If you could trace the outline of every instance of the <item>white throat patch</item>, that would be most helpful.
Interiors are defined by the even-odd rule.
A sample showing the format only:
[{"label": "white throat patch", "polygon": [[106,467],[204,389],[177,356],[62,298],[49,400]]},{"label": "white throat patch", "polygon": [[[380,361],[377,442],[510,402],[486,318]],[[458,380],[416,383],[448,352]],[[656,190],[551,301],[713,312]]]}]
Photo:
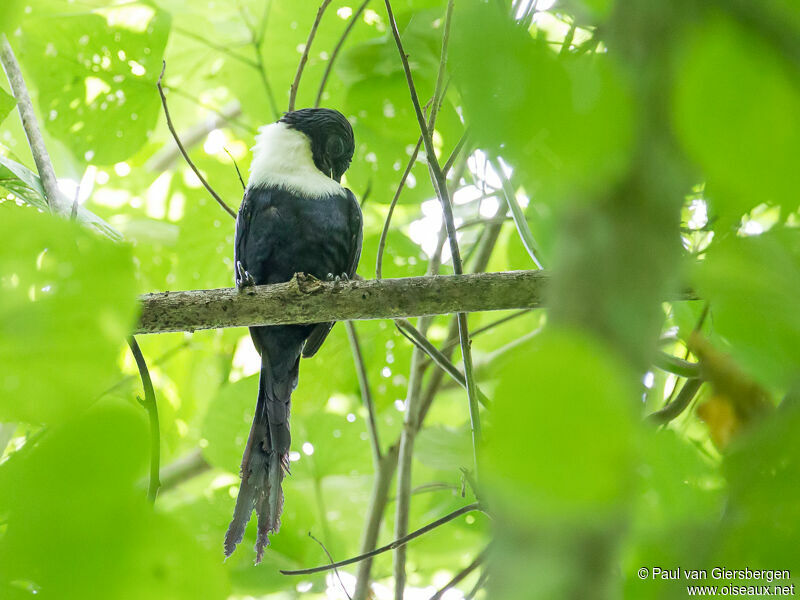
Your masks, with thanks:
[{"label": "white throat patch", "polygon": [[315,165],[312,156],[310,140],[305,134],[289,127],[284,123],[274,123],[260,128],[253,151],[248,187],[275,186],[307,197],[331,195],[344,195],[344,189],[339,183],[322,173]]}]

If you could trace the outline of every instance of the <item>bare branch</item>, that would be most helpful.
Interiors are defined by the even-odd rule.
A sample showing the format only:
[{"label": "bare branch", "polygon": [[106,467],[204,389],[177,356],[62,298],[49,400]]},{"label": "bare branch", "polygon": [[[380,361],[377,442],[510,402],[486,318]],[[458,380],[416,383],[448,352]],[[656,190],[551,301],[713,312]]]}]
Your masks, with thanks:
[{"label": "bare branch", "polygon": [[345,325],[350,343],[360,388],[362,400],[367,410],[370,439],[373,455],[375,469],[378,470],[382,458],[377,424],[376,413],[367,376],[366,369],[357,334],[354,323],[346,320]]},{"label": "bare branch", "polygon": [[[241,114],[242,110],[241,105],[238,101],[232,101],[224,106],[218,111],[180,133],[178,137],[181,139],[184,148],[190,148],[202,141],[212,131],[219,128]],[[148,160],[145,165],[148,170],[156,172],[162,172],[170,168],[180,153],[180,148],[169,145],[163,147]]]},{"label": "bare branch", "polygon": [[[388,319],[441,314],[541,307],[549,275],[542,270],[490,273],[342,282],[324,282],[299,273],[289,282],[247,288],[241,291],[235,288],[152,293],[141,296],[142,311],[137,333],[158,333],[230,327],[244,327],[283,324],[314,323],[339,320]],[[685,293],[674,298],[690,299],[694,296]]]},{"label": "bare branch", "polygon": [[307,62],[311,46],[324,13],[331,0],[324,0],[319,8],[305,45],[294,79],[290,89],[290,93],[288,111],[295,111],[295,105],[298,88],[306,62]]},{"label": "bare branch", "polygon": [[69,217],[72,211],[72,203],[62,198],[51,160],[39,128],[31,100],[17,60],[5,34],[0,33],[0,60],[7,76],[13,94],[17,102],[17,106],[23,126],[51,212],[64,216]]},{"label": "bare branch", "polygon": [[[328,558],[331,564],[334,564],[335,562],[332,556],[322,541],[317,538],[309,531],[308,536],[318,544],[322,549]],[[353,600],[352,599],[345,586],[342,580],[337,568],[334,568],[335,574],[343,591],[349,600]]]},{"label": "bare branch", "polygon": [[162,70],[157,82],[157,86],[161,99],[168,127],[182,155],[192,170],[210,194],[225,211],[234,218],[236,218],[236,212],[231,209],[219,196],[211,187],[191,160],[183,145],[180,140],[172,122],[168,109],[167,102],[162,86],[162,81],[166,67],[166,61],[162,61]]},{"label": "bare branch", "polygon": [[456,510],[433,522],[409,534],[375,550],[343,561],[309,569],[295,570],[281,570],[280,572],[285,575],[306,575],[330,570],[351,564],[356,563],[402,546],[414,539],[469,512],[479,511],[483,510],[479,503],[474,503]]},{"label": "bare branch", "polygon": [[382,269],[383,257],[389,229],[394,210],[407,179],[416,161],[421,146],[423,141],[421,136],[420,136],[406,166],[391,202],[388,211],[380,237],[376,261],[376,279],[382,279]]},{"label": "bare branch", "polygon": [[325,87],[333,67],[334,63],[340,52],[347,38],[363,12],[371,0],[364,0],[352,16],[343,33],[333,50],[329,59],[318,90],[317,96],[315,100],[314,107],[319,107]]},{"label": "bare branch", "polygon": [[488,548],[486,548],[466,567],[452,578],[448,583],[437,591],[429,600],[441,600],[446,592],[457,585],[478,567],[482,564],[486,557]]},{"label": "bare branch", "polygon": [[[442,206],[443,214],[449,241],[454,272],[458,275],[464,271],[458,244],[453,212],[444,174],[437,160],[430,131],[426,123],[419,101],[407,56],[403,47],[396,21],[392,10],[390,0],[385,0],[388,18],[404,70],[411,98],[425,146],[429,167],[436,192]],[[477,473],[477,451],[481,437],[481,428],[476,386],[472,370],[472,360],[467,319],[465,313],[459,312],[457,315],[466,382],[475,459],[475,468]],[[442,61],[446,61],[446,36],[443,40]],[[452,14],[453,0],[448,1],[448,15]]]},{"label": "bare branch", "polygon": [[[419,331],[406,319],[397,319],[395,323],[402,334],[427,355],[435,364],[449,375],[457,383],[466,389],[466,382],[463,373],[440,351]],[[489,399],[478,388],[477,392],[479,401],[487,408],[490,403]]]}]

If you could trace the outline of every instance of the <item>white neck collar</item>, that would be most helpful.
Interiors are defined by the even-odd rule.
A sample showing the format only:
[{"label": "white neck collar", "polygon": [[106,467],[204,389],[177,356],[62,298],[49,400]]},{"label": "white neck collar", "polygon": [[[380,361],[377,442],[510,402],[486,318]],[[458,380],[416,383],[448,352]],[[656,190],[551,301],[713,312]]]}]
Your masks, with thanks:
[{"label": "white neck collar", "polygon": [[344,189],[339,183],[322,173],[315,165],[312,156],[310,140],[305,134],[289,127],[284,123],[274,123],[260,128],[254,145],[248,187],[279,187],[306,197],[337,195],[344,195]]}]

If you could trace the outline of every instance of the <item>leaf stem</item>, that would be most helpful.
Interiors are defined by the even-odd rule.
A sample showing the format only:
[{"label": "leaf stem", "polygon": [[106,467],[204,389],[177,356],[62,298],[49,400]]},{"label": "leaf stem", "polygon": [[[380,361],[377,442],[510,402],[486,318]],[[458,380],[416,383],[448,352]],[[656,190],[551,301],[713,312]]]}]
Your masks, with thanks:
[{"label": "leaf stem", "polygon": [[133,335],[127,341],[134,357],[139,371],[145,396],[144,400],[137,397],[140,403],[147,410],[150,426],[150,472],[147,498],[150,502],[154,504],[160,485],[159,475],[160,463],[160,431],[158,409],[152,382],[146,362],[137,341]]}]

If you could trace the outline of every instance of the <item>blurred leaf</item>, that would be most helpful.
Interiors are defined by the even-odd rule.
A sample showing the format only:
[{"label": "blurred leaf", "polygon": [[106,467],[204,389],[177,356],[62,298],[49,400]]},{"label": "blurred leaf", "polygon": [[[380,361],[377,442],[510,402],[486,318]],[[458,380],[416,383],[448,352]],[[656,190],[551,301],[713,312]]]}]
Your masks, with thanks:
[{"label": "blurred leaf", "polygon": [[[121,598],[226,598],[226,592],[219,559],[197,547],[190,536],[165,516],[153,513],[146,503],[144,490],[136,488],[136,482],[145,469],[147,453],[147,430],[143,411],[129,407],[104,406],[47,432],[35,448],[21,457],[16,457],[0,473],[3,488],[13,492],[0,497],[0,511],[9,518],[0,549],[0,580],[6,587],[64,599]],[[42,560],[42,547],[56,560]]]},{"label": "blurred leaf", "polygon": [[0,7],[0,34],[12,32],[19,20],[22,10],[23,4],[22,0],[6,0]]},{"label": "blurred leaf", "polygon": [[499,372],[499,384],[494,396],[493,427],[487,434],[483,471],[498,495],[522,513],[519,517],[537,520],[547,520],[596,515],[618,510],[630,492],[633,473],[633,451],[637,432],[632,412],[634,394],[627,371],[599,344],[577,333],[550,331],[520,346],[507,360]]},{"label": "blurred leaf", "polygon": [[146,141],[160,111],[160,101],[155,89],[171,21],[169,14],[144,1],[97,9],[87,13],[48,15],[26,20],[20,48],[20,58],[38,92],[38,103],[47,130],[66,145],[79,160],[106,165],[121,162],[136,152]]},{"label": "blurred leaf", "polygon": [[797,300],[800,296],[800,229],[785,228],[773,230],[756,237],[730,237],[710,248],[706,259],[698,265],[694,273],[695,287],[701,296],[710,300],[715,331],[731,343],[730,353],[743,368],[764,385],[788,386],[795,381],[800,373],[800,313],[796,310]]},{"label": "blurred leaf", "polygon": [[674,118],[680,139],[690,156],[696,160],[712,185],[719,187],[716,208],[728,223],[738,223],[741,215],[762,202],[782,204],[790,211],[798,206],[796,191],[800,185],[797,168],[800,144],[800,90],[791,78],[790,67],[763,39],[730,22],[718,19],[693,32],[676,67]]},{"label": "blurred leaf", "polygon": [[623,81],[608,57],[597,55],[561,59],[541,40],[532,39],[529,33],[516,26],[491,6],[474,6],[455,12],[450,61],[454,79],[462,95],[466,121],[479,145],[502,155],[524,178],[529,193],[553,203],[567,193],[573,201],[605,188],[628,164],[633,120],[631,102]]},{"label": "blurred leaf", "polygon": [[202,436],[209,442],[203,450],[203,455],[209,463],[228,472],[237,473],[245,445],[247,441],[257,398],[258,386],[258,375],[254,375],[223,387],[209,405],[202,428]]},{"label": "blurred leaf", "polygon": [[22,200],[33,206],[42,210],[49,210],[45,199],[44,192],[39,177],[26,167],[6,157],[0,155],[0,185],[7,190]]},{"label": "blurred leaf", "polygon": [[15,420],[37,423],[60,420],[85,408],[110,383],[109,378],[116,371],[116,358],[134,322],[136,309],[130,248],[109,242],[73,223],[21,208],[6,211],[0,227],[0,234],[5,241],[0,254],[0,282],[3,292],[0,296],[0,361],[4,366],[5,372],[0,388],[0,420]]},{"label": "blurred leaf", "polygon": [[[0,89],[0,124],[16,106],[16,101],[14,97],[1,88]],[[0,21],[2,21],[2,15],[0,15]]]},{"label": "blurred leaf", "polygon": [[[800,485],[800,437],[795,434],[800,424],[800,407],[797,402],[786,402],[752,433],[739,439],[726,459],[725,474],[730,483],[730,501],[719,529],[719,545],[714,559],[724,561],[736,560],[753,568],[787,568],[798,560],[796,541],[800,535],[800,505],[795,501],[796,491]],[[797,577],[792,568],[793,581],[797,584]],[[787,564],[783,567],[770,566]]]},{"label": "blurred leaf", "polygon": [[443,427],[429,427],[423,429],[417,434],[414,455],[417,460],[434,469],[458,472],[462,468],[472,469],[473,455],[471,435],[469,429],[456,430]]}]

